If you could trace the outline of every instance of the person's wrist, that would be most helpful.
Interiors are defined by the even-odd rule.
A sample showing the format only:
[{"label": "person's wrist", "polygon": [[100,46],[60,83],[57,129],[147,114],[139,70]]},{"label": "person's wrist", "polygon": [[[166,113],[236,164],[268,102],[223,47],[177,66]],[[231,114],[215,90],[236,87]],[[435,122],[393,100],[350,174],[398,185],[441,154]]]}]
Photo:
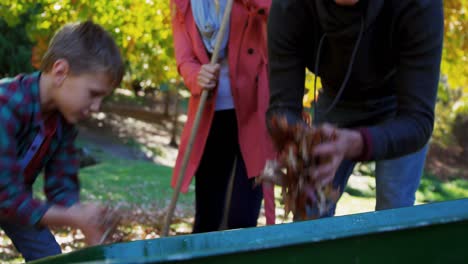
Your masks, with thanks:
[{"label": "person's wrist", "polygon": [[56,205],[53,205],[49,207],[49,208],[45,213],[41,219],[39,223],[40,225],[47,226],[74,226],[76,220],[79,216],[79,212],[78,212],[74,209],[64,207]]},{"label": "person's wrist", "polygon": [[345,152],[345,158],[350,160],[354,160],[361,156],[364,148],[364,144],[363,139],[360,132],[355,130],[344,130],[345,138],[345,140],[347,144],[347,148]]},{"label": "person's wrist", "polygon": [[70,225],[71,225],[77,228],[81,228],[81,213],[79,209],[79,204],[76,204],[66,209],[67,218],[69,219]]}]

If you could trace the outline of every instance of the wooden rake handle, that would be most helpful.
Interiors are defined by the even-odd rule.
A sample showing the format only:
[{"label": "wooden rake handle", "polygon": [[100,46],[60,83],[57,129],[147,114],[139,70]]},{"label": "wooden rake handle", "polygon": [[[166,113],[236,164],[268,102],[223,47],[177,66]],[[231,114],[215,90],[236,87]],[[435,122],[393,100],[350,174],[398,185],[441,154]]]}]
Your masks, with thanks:
[{"label": "wooden rake handle", "polygon": [[[183,179],[185,175],[190,155],[192,151],[195,136],[198,130],[199,125],[206,101],[208,97],[209,93],[205,88],[201,95],[200,101],[195,117],[194,123],[191,132],[186,150],[183,157],[181,168],[178,175],[177,182],[172,198],[171,202],[169,206],[161,236],[168,236],[170,226],[176,205],[180,192],[182,184]],[[233,4],[233,0],[228,0],[219,32],[212,55],[210,63],[212,64],[216,64],[218,60],[219,56],[219,52],[221,47],[222,41],[226,32]]]}]

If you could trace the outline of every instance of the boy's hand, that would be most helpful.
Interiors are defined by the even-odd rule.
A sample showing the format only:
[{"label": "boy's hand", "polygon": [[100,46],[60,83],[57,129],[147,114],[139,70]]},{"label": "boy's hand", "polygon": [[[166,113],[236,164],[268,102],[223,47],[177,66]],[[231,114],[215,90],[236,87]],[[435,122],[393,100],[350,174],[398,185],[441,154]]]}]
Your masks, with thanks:
[{"label": "boy's hand", "polygon": [[77,204],[73,206],[68,209],[70,213],[74,218],[74,222],[77,228],[81,230],[85,236],[85,240],[88,245],[97,245],[102,243],[102,237],[106,234],[109,228],[113,228],[119,219],[114,211],[112,211],[107,207],[103,206],[93,203],[87,204]]},{"label": "boy's hand", "polygon": [[327,135],[332,135],[335,131],[336,140],[319,144],[315,148],[312,155],[322,160],[328,160],[330,161],[318,166],[314,173],[315,178],[321,179],[323,185],[330,183],[333,179],[343,159],[353,159],[358,157],[363,152],[363,141],[361,135],[358,131],[346,129],[338,129],[329,124],[324,124],[320,129]]},{"label": "boy's hand", "polygon": [[210,91],[216,87],[217,86],[220,67],[220,64],[203,64],[201,68],[199,73],[197,77],[197,82],[199,86],[203,89]]}]

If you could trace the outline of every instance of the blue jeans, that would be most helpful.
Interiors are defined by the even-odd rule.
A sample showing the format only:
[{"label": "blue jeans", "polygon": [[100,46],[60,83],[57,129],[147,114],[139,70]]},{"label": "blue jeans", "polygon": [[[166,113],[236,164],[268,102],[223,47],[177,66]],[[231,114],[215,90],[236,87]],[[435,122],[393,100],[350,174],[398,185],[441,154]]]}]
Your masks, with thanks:
[{"label": "blue jeans", "polygon": [[[376,161],[376,210],[381,210],[395,208],[412,206],[415,201],[415,194],[418,189],[423,170],[428,147],[427,145],[417,152],[391,160]],[[343,192],[356,163],[345,159],[340,166],[335,176],[333,183],[334,187],[340,189],[340,197]],[[335,215],[336,204],[323,216],[324,218]],[[310,211],[317,212],[317,208],[306,208]]]},{"label": "blue jeans", "polygon": [[46,228],[29,227],[23,226],[8,222],[0,222],[0,227],[12,241],[17,250],[21,253],[23,257],[26,261],[30,261],[35,260],[49,256],[61,254],[61,249],[50,230]]}]

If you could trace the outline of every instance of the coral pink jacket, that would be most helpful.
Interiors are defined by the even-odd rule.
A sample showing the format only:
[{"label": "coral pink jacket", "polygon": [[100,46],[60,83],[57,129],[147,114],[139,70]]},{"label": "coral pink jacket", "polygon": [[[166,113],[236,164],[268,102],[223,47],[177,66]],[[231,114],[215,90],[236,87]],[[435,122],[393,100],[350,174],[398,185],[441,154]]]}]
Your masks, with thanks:
[{"label": "coral pink jacket", "polygon": [[[267,132],[265,116],[269,100],[269,90],[267,76],[266,22],[272,0],[234,0],[230,23],[230,32],[228,46],[228,58],[231,86],[237,118],[240,147],[246,166],[249,177],[259,176],[267,160],[275,157],[274,149]],[[192,95],[189,101],[188,112],[188,118],[182,133],[179,151],[173,175],[172,186],[176,185],[183,157],[182,153],[185,152],[197,109],[200,101],[201,89],[197,83],[197,76],[202,65],[210,62],[209,58],[194,20],[189,0],[172,0],[173,15],[173,29],[176,61],[178,69]],[[207,100],[197,133],[192,151],[182,185],[182,193],[187,191],[191,180],[199,165],[202,156],[213,118],[216,94]]]}]

